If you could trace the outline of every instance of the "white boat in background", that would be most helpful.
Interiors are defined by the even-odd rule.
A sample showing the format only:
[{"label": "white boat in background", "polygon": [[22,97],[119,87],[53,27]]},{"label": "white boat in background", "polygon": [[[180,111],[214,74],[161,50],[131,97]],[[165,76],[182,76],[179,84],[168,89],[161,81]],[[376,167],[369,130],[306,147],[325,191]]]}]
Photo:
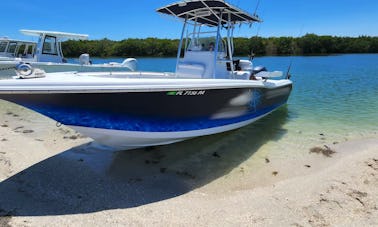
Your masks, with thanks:
[{"label": "white boat in background", "polygon": [[21,61],[23,59],[28,59],[33,58],[35,49],[37,43],[35,42],[20,40],[10,39],[6,37],[1,37],[0,40],[0,61],[11,61],[16,59]]},{"label": "white boat in background", "polygon": [[[78,63],[68,63],[64,57],[62,51],[61,42],[68,39],[77,40],[87,40],[89,35],[53,31],[25,30],[20,30],[22,34],[39,37],[38,43],[19,41],[8,41],[5,39],[1,40],[6,47],[4,51],[4,56],[0,63],[0,77],[3,76],[16,75],[14,69],[21,63],[28,64],[32,67],[42,69],[46,72],[52,72],[75,71],[81,72],[94,71],[108,71],[112,72],[123,71],[136,71],[137,67],[137,60],[133,58],[128,58],[121,62],[112,62],[101,64],[92,64],[90,59],[89,54],[82,54],[79,58]],[[20,50],[23,45],[25,46],[21,54]]]},{"label": "white boat in background", "polygon": [[[260,22],[259,18],[221,0],[186,0],[157,9],[159,13],[171,15],[183,21],[184,25],[178,50],[176,71],[170,73],[148,72],[126,72],[106,73],[102,72],[80,73],[67,72],[63,73],[45,73],[41,70],[31,69],[25,64],[18,68],[18,77],[0,81],[0,98],[26,107],[45,115],[86,135],[103,144],[120,149],[126,149],[167,144],[201,136],[224,132],[245,126],[267,115],[286,103],[292,89],[292,83],[288,76],[279,71],[269,72],[263,67],[253,67],[251,61],[234,59],[233,29],[244,24],[249,26],[256,22]],[[189,25],[193,31],[185,39],[184,35]],[[186,43],[183,59],[180,52]],[[225,40],[220,36],[225,34]]]}]

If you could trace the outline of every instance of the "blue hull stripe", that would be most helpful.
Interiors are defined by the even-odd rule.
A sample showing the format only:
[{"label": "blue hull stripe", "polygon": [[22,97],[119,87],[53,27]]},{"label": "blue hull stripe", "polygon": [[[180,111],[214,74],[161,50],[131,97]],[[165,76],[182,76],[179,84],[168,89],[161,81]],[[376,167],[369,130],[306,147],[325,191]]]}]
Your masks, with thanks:
[{"label": "blue hull stripe", "polygon": [[183,131],[200,130],[233,124],[253,119],[259,117],[272,111],[285,103],[276,104],[253,112],[248,112],[244,115],[232,118],[215,119],[211,119],[208,117],[185,119],[176,119],[172,118],[166,119],[151,117],[144,117],[110,114],[84,111],[79,109],[71,110],[73,109],[61,109],[37,106],[39,107],[27,106],[27,107],[33,110],[49,117],[63,124],[67,125],[116,130],[136,131],[143,132],[174,132]]}]

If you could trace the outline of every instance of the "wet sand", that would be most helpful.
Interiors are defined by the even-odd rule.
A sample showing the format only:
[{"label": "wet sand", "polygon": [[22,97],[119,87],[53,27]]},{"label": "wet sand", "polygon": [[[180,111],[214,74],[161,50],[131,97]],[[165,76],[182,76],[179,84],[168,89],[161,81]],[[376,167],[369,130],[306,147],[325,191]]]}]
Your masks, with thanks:
[{"label": "wet sand", "polygon": [[[311,151],[312,145],[303,150],[290,153],[263,152],[265,145],[272,141],[279,145],[286,132],[277,126],[284,124],[284,120],[276,114],[271,117],[269,125],[264,125],[264,131],[255,127],[246,127],[236,131],[191,140],[167,146],[127,151],[118,151],[102,146],[66,127],[57,125],[54,121],[15,105],[0,101],[0,226],[63,226],[146,225],[171,226],[175,225],[194,226],[234,225],[253,226],[332,226],[337,225],[374,226],[378,224],[378,135],[372,134],[367,138],[327,144],[316,144],[320,147]],[[336,152],[321,152],[328,149]]]}]

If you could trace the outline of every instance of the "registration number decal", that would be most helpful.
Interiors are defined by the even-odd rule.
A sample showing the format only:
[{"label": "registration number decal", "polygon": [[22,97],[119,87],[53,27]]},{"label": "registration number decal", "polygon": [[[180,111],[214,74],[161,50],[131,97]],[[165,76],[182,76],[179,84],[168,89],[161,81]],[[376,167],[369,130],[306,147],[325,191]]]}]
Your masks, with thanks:
[{"label": "registration number decal", "polygon": [[204,90],[200,90],[198,91],[171,91],[167,92],[167,95],[172,96],[196,96],[205,95],[206,91]]}]

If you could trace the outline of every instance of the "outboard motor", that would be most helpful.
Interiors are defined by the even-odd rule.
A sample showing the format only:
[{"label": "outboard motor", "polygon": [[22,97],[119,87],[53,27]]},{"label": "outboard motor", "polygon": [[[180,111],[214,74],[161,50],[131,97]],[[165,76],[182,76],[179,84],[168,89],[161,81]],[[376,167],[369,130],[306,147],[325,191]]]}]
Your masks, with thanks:
[{"label": "outboard motor", "polygon": [[82,53],[79,57],[79,61],[81,65],[89,65],[91,64],[90,59],[90,58],[89,54],[85,53],[83,55]]}]

